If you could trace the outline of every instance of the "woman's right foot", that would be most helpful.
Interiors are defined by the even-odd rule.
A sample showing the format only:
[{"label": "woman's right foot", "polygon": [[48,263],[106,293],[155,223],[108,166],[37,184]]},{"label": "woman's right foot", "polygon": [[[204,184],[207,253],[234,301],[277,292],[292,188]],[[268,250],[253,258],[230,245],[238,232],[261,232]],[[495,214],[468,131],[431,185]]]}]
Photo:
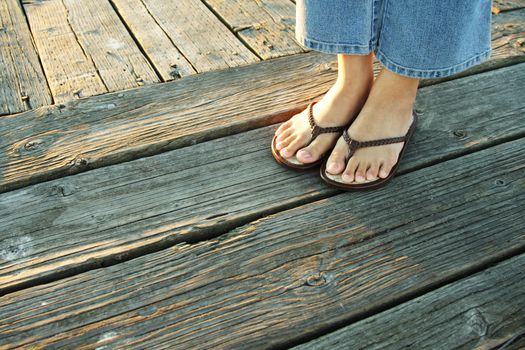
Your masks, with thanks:
[{"label": "woman's right foot", "polygon": [[[367,98],[373,83],[372,56],[338,55],[338,78],[336,82],[322,98],[313,106],[312,111],[316,124],[322,127],[347,126],[359,113]],[[311,138],[311,130],[308,120],[308,111],[304,110],[290,118],[287,122],[280,125],[276,132],[276,148],[284,158],[289,158],[295,154],[297,159],[303,163],[311,163],[316,161],[324,154],[333,147],[340,135],[336,133],[321,133],[308,146],[304,147]]]}]

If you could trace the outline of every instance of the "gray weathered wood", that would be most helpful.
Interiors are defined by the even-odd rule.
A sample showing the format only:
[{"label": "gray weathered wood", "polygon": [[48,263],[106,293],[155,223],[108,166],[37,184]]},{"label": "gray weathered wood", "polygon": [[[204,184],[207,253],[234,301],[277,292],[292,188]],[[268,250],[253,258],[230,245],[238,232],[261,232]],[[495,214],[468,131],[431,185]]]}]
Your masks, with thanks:
[{"label": "gray weathered wood", "polygon": [[268,59],[303,52],[302,48],[295,40],[295,6],[290,0],[204,0],[228,25],[230,29],[236,33],[251,49],[264,59]]},{"label": "gray weathered wood", "polygon": [[500,11],[507,11],[521,8],[525,8],[525,0],[493,0],[493,6],[497,8]]},{"label": "gray weathered wood", "polygon": [[[525,139],[519,139],[398,177],[387,187],[374,192],[344,193],[254,221],[217,238],[194,244],[184,244],[122,263],[10,294],[0,298],[0,344],[6,347],[92,348],[101,347],[196,349],[265,349],[320,333],[336,324],[359,318],[466,275],[525,250],[524,220],[522,210],[525,203]],[[164,220],[164,230],[171,230],[175,222]],[[191,197],[200,180],[195,179],[193,187],[187,190]],[[99,245],[121,240],[115,237],[101,241]],[[284,184],[275,181],[272,186],[285,190]],[[129,188],[123,183],[122,192]]]},{"label": "gray weathered wood", "polygon": [[168,81],[197,73],[193,67],[181,53],[172,40],[157,23],[155,19],[150,13],[146,4],[140,0],[109,0],[111,1],[142,48],[161,76],[164,81]]},{"label": "gray weathered wood", "polygon": [[[280,167],[272,157],[269,147],[275,126],[270,126],[153,156],[39,184],[2,194],[0,198],[0,258],[0,290],[4,292],[29,284],[91,268],[103,262],[132,257],[147,251],[157,250],[180,241],[190,241],[208,238],[249,220],[336,193],[319,179],[317,172],[296,173]],[[518,65],[420,89],[417,104],[422,114],[418,129],[402,163],[401,170],[406,172],[525,134],[525,102],[516,92],[525,89],[525,69]],[[107,125],[109,134],[113,132],[112,125]],[[187,124],[195,126],[190,118]]]},{"label": "gray weathered wood", "polygon": [[310,55],[306,54],[287,58],[280,58],[247,67],[190,76],[178,81],[89,98],[70,101],[63,104],[47,107],[0,119],[0,192],[29,184],[89,169],[145,156],[262,126],[285,119],[311,99],[323,94],[334,80],[334,72],[329,64],[334,57],[320,54]]},{"label": "gray weathered wood", "polygon": [[465,279],[460,280],[373,316],[292,349],[296,350],[383,349],[494,349],[498,348],[505,349],[517,348],[518,337],[525,335],[525,254],[521,254]]},{"label": "gray weathered wood", "polygon": [[[0,146],[0,192],[78,172],[145,156],[277,122],[284,121],[310,101],[323,94],[334,82],[337,67],[331,55],[312,53],[280,58],[250,66],[188,77],[179,81],[79,100],[24,113],[11,118],[0,118],[0,136],[5,146]],[[513,57],[512,50],[507,49],[509,56],[500,56],[468,71],[476,72],[501,66],[525,60],[525,54]],[[502,41],[497,43],[501,48],[512,47],[512,42]],[[442,80],[433,81],[423,80],[419,86],[437,83]],[[525,11],[520,11],[518,15],[525,19]],[[516,23],[514,17],[507,17],[511,23]]]},{"label": "gray weathered wood", "polygon": [[[189,0],[168,1],[162,0],[134,0],[139,3],[135,6],[145,6],[150,15],[161,29],[171,40],[185,57],[198,72],[208,71],[243,65],[259,61],[258,57],[242,44],[235,36],[201,1]],[[131,28],[136,37],[143,36],[139,31],[145,31],[142,27]]]},{"label": "gray weathered wood", "polygon": [[[285,120],[312,100],[323,94],[335,80],[337,65],[333,61],[334,56],[312,52],[273,60],[235,69],[188,77],[179,81],[122,92],[84,99],[21,114],[13,118],[0,120],[0,136],[5,146],[0,148],[0,192],[101,166],[120,162],[231,134]],[[501,14],[494,28],[494,33],[508,30],[507,35],[494,35],[494,52],[501,52],[489,60],[449,79],[507,65],[525,61],[525,53],[514,49],[514,36],[525,31],[519,25],[516,30],[508,27],[516,24],[525,17],[525,11],[514,11]],[[420,87],[437,83],[444,80],[422,80]]]},{"label": "gray weathered wood", "polygon": [[89,0],[24,0],[24,5],[27,15],[51,90],[56,102],[61,102],[72,99],[100,94],[105,92],[127,89],[159,81],[157,75],[131,37],[108,1],[104,0],[95,1]]},{"label": "gray weathered wood", "polygon": [[40,64],[24,14],[20,4],[17,0],[1,0],[0,5],[0,115],[7,114],[12,114],[52,103],[50,92]]}]

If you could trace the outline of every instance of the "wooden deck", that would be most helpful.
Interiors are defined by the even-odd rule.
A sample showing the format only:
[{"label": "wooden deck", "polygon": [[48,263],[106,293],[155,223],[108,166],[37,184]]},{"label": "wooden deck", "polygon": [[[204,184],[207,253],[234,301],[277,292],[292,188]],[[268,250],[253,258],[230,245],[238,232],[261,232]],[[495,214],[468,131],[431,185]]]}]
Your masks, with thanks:
[{"label": "wooden deck", "polygon": [[1,0],[0,9],[0,349],[402,349],[525,349],[525,0],[494,1],[492,57],[486,62],[450,78],[422,80],[415,105],[422,117],[397,176],[389,186],[373,192],[349,194],[324,185],[316,169],[299,174],[277,165],[268,148],[276,126],[325,92],[336,78],[335,56],[304,50],[294,39],[295,4],[290,0]]}]

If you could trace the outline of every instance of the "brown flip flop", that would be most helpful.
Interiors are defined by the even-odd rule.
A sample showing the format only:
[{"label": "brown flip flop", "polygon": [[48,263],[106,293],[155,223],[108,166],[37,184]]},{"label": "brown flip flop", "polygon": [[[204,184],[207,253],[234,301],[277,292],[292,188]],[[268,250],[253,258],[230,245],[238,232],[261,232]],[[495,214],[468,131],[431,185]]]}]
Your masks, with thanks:
[{"label": "brown flip flop", "polygon": [[[288,158],[283,157],[277,149],[276,146],[276,140],[277,136],[274,135],[271,146],[272,154],[278,163],[286,167],[290,168],[294,170],[302,170],[309,169],[318,165],[322,162],[327,155],[329,150],[321,155],[317,161],[309,163],[302,163],[297,159],[295,154]],[[308,111],[308,118],[311,129],[311,139],[303,146],[301,148],[307,147],[318,135],[322,133],[343,132],[349,125],[330,127],[320,127],[314,119],[313,114],[313,105],[318,101],[315,101],[310,103],[307,107]]]},{"label": "brown flip flop", "polygon": [[348,191],[358,191],[376,189],[386,184],[394,175],[398,167],[405,150],[408,142],[415,130],[418,116],[414,110],[413,112],[413,121],[406,135],[401,137],[397,137],[367,141],[357,141],[350,138],[346,129],[343,133],[343,137],[349,148],[349,154],[347,158],[348,159],[353,155],[356,149],[366,147],[378,146],[400,142],[404,142],[403,148],[401,149],[398,160],[386,178],[380,178],[366,182],[353,182],[351,183],[343,182],[341,178],[342,173],[335,175],[326,172],[326,166],[328,158],[325,159],[320,169],[320,177],[327,183],[338,188]]}]

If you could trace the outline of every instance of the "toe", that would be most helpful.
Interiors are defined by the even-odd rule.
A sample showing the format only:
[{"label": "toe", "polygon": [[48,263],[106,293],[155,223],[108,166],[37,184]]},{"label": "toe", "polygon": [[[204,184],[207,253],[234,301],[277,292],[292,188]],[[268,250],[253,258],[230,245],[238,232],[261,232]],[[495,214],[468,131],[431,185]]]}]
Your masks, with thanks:
[{"label": "toe", "polygon": [[292,135],[293,139],[287,146],[280,151],[283,156],[286,157],[290,157],[295,154],[295,153],[304,143],[304,138],[299,135]]},{"label": "toe", "polygon": [[377,162],[373,162],[368,169],[366,173],[366,180],[369,181],[375,180],[378,178],[379,170],[379,163]]},{"label": "toe", "polygon": [[345,168],[345,160],[347,151],[343,144],[338,141],[335,146],[330,155],[327,161],[326,171],[330,173],[336,175],[341,173]]},{"label": "toe", "polygon": [[343,181],[348,182],[353,182],[355,179],[355,173],[359,165],[359,161],[354,157],[351,157],[349,160],[347,165],[342,175],[342,177]]},{"label": "toe", "polygon": [[276,138],[276,143],[278,143],[284,140],[292,134],[293,134],[293,129],[292,131],[290,127],[279,134]]},{"label": "toe", "polygon": [[383,162],[381,165],[379,172],[379,177],[384,179],[388,177],[392,169],[393,165],[393,163],[391,162]]},{"label": "toe", "polygon": [[279,126],[275,132],[275,135],[279,135],[284,131],[288,129],[291,125],[292,123],[291,119],[283,123]]},{"label": "toe", "polygon": [[360,163],[355,173],[355,181],[358,182],[364,182],[366,178],[366,172],[369,165],[367,162],[360,162]]},{"label": "toe", "polygon": [[276,147],[283,156],[287,157],[288,147],[296,138],[297,137],[293,134],[289,136],[284,140],[276,144]]},{"label": "toe", "polygon": [[320,155],[320,152],[317,145],[318,144],[314,145],[313,143],[308,146],[300,149],[297,152],[296,156],[298,160],[304,163],[312,162],[318,160]]},{"label": "toe", "polygon": [[321,136],[319,136],[306,147],[302,148],[298,150],[296,155],[298,160],[304,163],[310,163],[319,160],[326,150],[330,147],[331,143],[329,138],[324,138]]},{"label": "toe", "polygon": [[275,149],[276,147],[278,151],[282,151],[282,149],[289,145],[295,138],[296,137],[293,133],[286,138],[284,140],[280,141],[275,144]]}]

